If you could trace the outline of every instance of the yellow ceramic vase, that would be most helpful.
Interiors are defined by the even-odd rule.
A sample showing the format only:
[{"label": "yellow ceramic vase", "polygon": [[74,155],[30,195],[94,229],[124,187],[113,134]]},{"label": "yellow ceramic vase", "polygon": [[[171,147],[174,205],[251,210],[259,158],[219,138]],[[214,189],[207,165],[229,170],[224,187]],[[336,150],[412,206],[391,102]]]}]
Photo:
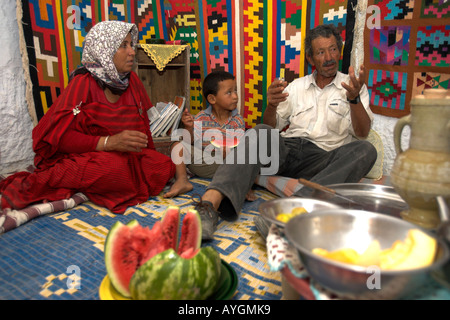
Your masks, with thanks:
[{"label": "yellow ceramic vase", "polygon": [[[443,196],[446,200],[450,200],[450,92],[443,89],[425,89],[423,95],[416,96],[411,101],[411,113],[397,121],[394,130],[394,142],[397,155],[391,173],[391,182],[397,192],[409,206],[409,210],[402,212],[402,218],[427,229],[434,229],[439,225],[440,221],[436,196]],[[409,126],[411,131],[409,150],[402,150],[401,143],[401,134],[405,126]]]}]

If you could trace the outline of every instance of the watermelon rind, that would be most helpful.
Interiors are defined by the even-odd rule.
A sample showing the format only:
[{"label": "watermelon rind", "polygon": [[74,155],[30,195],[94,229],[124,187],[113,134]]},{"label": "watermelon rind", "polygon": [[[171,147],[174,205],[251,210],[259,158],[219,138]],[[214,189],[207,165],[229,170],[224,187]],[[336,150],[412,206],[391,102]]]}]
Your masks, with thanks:
[{"label": "watermelon rind", "polygon": [[105,268],[106,266],[107,273],[111,283],[117,291],[126,297],[130,297],[129,290],[128,286],[125,285],[121,278],[122,272],[121,267],[113,262],[114,249],[117,249],[117,243],[116,243],[118,239],[124,231],[129,232],[136,227],[140,225],[137,220],[132,220],[125,225],[119,221],[115,222],[109,231],[105,241],[104,250]]},{"label": "watermelon rind", "polygon": [[172,249],[170,249],[158,254],[139,267],[130,280],[129,288],[132,298],[138,300],[202,300],[206,299],[216,291],[220,277],[221,267],[221,260],[217,251],[211,247],[202,247],[192,259],[185,259],[181,257]]},{"label": "watermelon rind", "polygon": [[133,228],[139,225],[139,222],[135,219],[131,220],[126,224],[127,227],[132,228]]}]

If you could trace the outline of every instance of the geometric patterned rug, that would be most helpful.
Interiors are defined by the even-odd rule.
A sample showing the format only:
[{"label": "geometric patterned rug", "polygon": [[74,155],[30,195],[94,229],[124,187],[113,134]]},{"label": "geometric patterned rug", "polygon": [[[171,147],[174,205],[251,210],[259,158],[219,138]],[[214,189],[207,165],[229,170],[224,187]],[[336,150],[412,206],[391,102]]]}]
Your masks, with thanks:
[{"label": "geometric patterned rug", "polygon": [[370,103],[372,110],[376,113],[393,117],[401,117],[410,113],[410,100],[417,95],[422,94],[424,89],[434,88],[445,89],[450,89],[450,54],[448,49],[450,41],[450,2],[437,0],[368,0],[368,13],[370,13],[365,29],[364,50],[367,83],[371,99]]},{"label": "geometric patterned rug", "polygon": [[[117,221],[125,223],[135,218],[143,226],[152,226],[162,215],[169,205],[175,205],[180,207],[182,214],[192,207],[192,194],[203,194],[210,180],[195,177],[190,179],[195,188],[190,192],[171,199],[164,198],[160,195],[149,199],[145,203],[131,207],[122,215],[115,214],[88,201],[67,210],[35,217],[27,222],[0,235],[0,300],[100,300],[99,288],[106,274],[103,249],[105,240],[111,226]],[[220,220],[213,240],[202,244],[202,246],[212,246],[218,251],[222,259],[233,268],[238,279],[237,289],[229,299],[236,300],[280,300],[282,296],[281,278],[280,273],[271,271],[268,262],[266,243],[257,230],[253,220],[259,213],[258,207],[263,202],[277,198],[278,189],[268,186],[270,191],[256,185],[254,192],[257,199],[252,202],[246,201],[237,221],[231,222]],[[450,289],[446,288],[434,281],[430,281],[421,289],[411,293],[404,299],[411,300],[450,300]],[[390,185],[388,177],[376,181],[364,179],[360,182]],[[325,293],[318,291],[313,293],[317,299],[330,299]],[[279,188],[287,192],[286,186],[279,185]]]},{"label": "geometric patterned rug", "polygon": [[[142,226],[151,226],[158,220],[169,205],[178,205],[183,213],[192,206],[191,197],[193,193],[203,194],[209,179],[191,178],[195,190],[181,196],[171,199],[166,199],[160,196],[150,198],[147,202],[130,208],[122,215],[117,215],[88,201],[68,210],[37,217],[14,229],[0,235],[0,300],[99,300],[99,287],[106,274],[103,250],[105,239],[109,229],[116,221],[127,222],[135,218]],[[222,259],[234,268],[238,278],[238,286],[232,299],[243,300],[280,300],[282,293],[279,273],[271,272],[267,264],[267,255],[265,243],[254,226],[253,217],[258,214],[258,206],[264,201],[276,198],[273,194],[261,188],[256,188],[255,193],[257,200],[253,202],[246,202],[238,220],[234,222],[220,221],[213,240],[202,245],[213,246],[219,253]]]}]

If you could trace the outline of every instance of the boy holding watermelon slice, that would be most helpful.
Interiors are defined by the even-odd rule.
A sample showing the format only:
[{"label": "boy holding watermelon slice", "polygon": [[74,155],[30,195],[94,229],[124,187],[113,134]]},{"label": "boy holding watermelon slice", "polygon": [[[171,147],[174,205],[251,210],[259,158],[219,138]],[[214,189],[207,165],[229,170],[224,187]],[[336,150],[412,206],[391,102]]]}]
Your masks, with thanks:
[{"label": "boy holding watermelon slice", "polygon": [[[244,120],[238,111],[237,104],[239,100],[235,78],[231,73],[224,71],[216,71],[211,73],[204,79],[203,86],[203,94],[208,106],[206,109],[200,112],[194,117],[187,109],[183,112],[181,120],[184,129],[189,133],[189,137],[188,141],[176,142],[172,145],[172,158],[185,159],[187,169],[197,176],[205,178],[212,178],[218,168],[224,161],[230,149],[238,145],[233,141],[239,141],[240,136],[244,135],[245,127]],[[163,196],[170,197],[176,195],[177,191],[172,189]],[[250,189],[247,199],[252,201],[254,197]]]}]

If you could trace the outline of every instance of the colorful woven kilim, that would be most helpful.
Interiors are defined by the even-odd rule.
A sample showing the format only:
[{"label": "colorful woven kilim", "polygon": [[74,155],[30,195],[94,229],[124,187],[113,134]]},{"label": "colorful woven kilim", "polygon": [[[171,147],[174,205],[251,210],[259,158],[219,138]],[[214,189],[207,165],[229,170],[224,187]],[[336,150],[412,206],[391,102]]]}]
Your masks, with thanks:
[{"label": "colorful woven kilim", "polygon": [[[137,23],[139,30],[139,40],[142,44],[151,39],[185,40],[191,46],[190,87],[191,91],[190,104],[192,114],[204,109],[201,87],[202,79],[213,70],[227,70],[237,77],[241,111],[249,128],[260,122],[266,105],[266,89],[275,77],[282,75],[289,81],[311,72],[311,68],[305,61],[302,42],[308,30],[320,24],[329,23],[336,25],[345,40],[350,39],[344,48],[342,71],[347,71],[352,44],[351,40],[355,16],[353,12],[358,0],[199,0],[165,0],[149,1],[99,0],[94,1],[82,0],[54,1],[22,0],[25,40],[29,49],[30,73],[34,88],[34,100],[37,116],[39,120],[67,84],[68,76],[80,63],[84,37],[92,25],[101,20],[120,20]],[[388,92],[381,78],[368,79],[370,91],[381,104],[372,104],[373,110],[377,113],[398,117],[409,113],[409,102],[413,94],[420,91],[419,87],[435,87],[448,88],[450,25],[444,21],[450,17],[450,5],[448,1],[430,0],[368,0],[368,6],[379,10],[378,17],[368,10],[366,20],[378,22],[375,26],[367,24],[365,28],[365,64],[374,76],[383,76],[382,71],[391,71],[390,79],[406,72],[406,91]],[[424,73],[433,79],[423,84]]]},{"label": "colorful woven kilim", "polygon": [[139,43],[145,43],[150,39],[185,40],[191,47],[190,68],[191,112],[195,114],[205,107],[201,92],[201,84],[204,77],[213,70],[226,70],[236,75],[240,99],[240,108],[249,128],[261,122],[266,102],[266,89],[274,78],[284,74],[286,80],[290,81],[311,71],[304,58],[301,48],[307,30],[323,23],[331,23],[338,27],[345,40],[348,4],[346,0],[193,0],[158,0],[152,1],[92,0],[22,0],[24,34],[29,56],[31,80],[33,84],[34,101],[37,118],[41,118],[67,84],[69,74],[80,64],[84,38],[93,24],[103,20],[119,20],[136,23],[139,30]]},{"label": "colorful woven kilim", "polygon": [[420,94],[427,88],[439,88],[450,89],[449,77],[450,55],[450,2],[437,0],[368,0],[368,18],[372,23],[365,26],[365,63],[368,73],[367,83],[371,97],[371,108],[376,113],[396,117],[404,116],[410,112],[410,101],[415,95]]}]

